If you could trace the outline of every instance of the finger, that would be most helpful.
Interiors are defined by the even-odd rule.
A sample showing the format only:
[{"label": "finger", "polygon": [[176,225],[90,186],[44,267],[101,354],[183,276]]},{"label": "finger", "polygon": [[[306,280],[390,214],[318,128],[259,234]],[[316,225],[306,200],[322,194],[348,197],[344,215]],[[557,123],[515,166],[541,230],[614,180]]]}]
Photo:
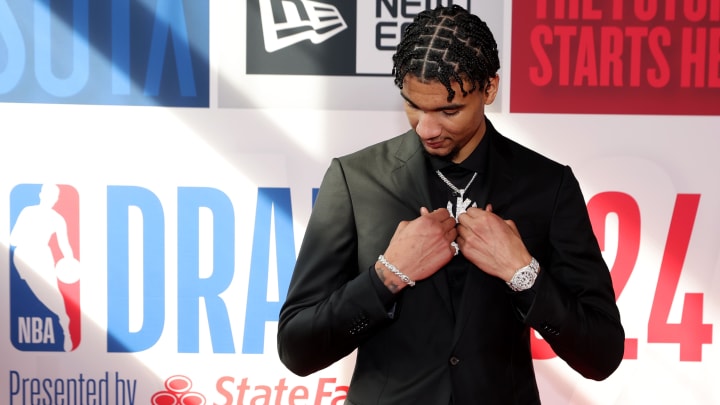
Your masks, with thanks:
[{"label": "finger", "polygon": [[476,218],[478,217],[486,214],[486,210],[482,208],[474,207],[469,207],[464,213],[460,215],[460,219],[464,214],[466,214],[471,218]]},{"label": "finger", "polygon": [[485,208],[486,211],[491,212],[492,212],[493,208],[492,209],[492,204],[488,203]]},{"label": "finger", "polygon": [[473,217],[477,215],[477,212],[475,212],[479,209],[476,207],[469,207],[462,213],[461,213],[458,219],[464,215],[466,215],[466,214],[471,217]]},{"label": "finger", "polygon": [[467,226],[474,221],[483,214],[483,210],[476,208],[469,208],[468,210],[460,215],[457,222],[460,224],[464,224]]},{"label": "finger", "polygon": [[455,240],[461,250],[465,245],[465,240],[458,232],[458,235]]},{"label": "finger", "polygon": [[445,208],[439,208],[430,213],[430,215],[434,218],[439,221],[443,221],[449,218],[452,218],[449,211]]},{"label": "finger", "polygon": [[429,214],[429,210],[425,207],[424,206],[420,208],[420,214],[423,215]]},{"label": "finger", "polygon": [[457,234],[456,241],[460,238],[465,239],[473,237],[475,235],[472,229],[468,227],[463,226],[463,227],[456,228],[457,232]]},{"label": "finger", "polygon": [[442,230],[447,233],[454,232],[456,232],[455,229],[457,225],[456,220],[452,217],[450,217],[443,220],[442,219],[441,226]]},{"label": "finger", "polygon": [[510,228],[515,235],[520,236],[519,230],[513,220],[505,220],[505,222]]},{"label": "finger", "polygon": [[449,209],[442,207],[444,208],[439,208],[434,211],[438,213],[437,215],[442,216],[452,217],[451,213],[447,210]]}]

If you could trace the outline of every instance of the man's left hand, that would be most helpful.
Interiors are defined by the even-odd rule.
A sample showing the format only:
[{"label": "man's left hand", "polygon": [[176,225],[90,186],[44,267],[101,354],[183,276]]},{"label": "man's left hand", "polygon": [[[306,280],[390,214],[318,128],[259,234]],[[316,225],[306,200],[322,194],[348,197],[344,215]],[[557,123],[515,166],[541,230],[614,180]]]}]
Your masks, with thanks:
[{"label": "man's left hand", "polygon": [[492,212],[492,206],[488,205],[485,209],[471,207],[464,213],[459,216],[459,222],[457,226],[458,236],[456,240],[463,255],[476,266],[482,270],[507,282],[511,279],[516,271],[531,262],[531,256],[524,244],[515,223],[511,220],[505,220]]}]

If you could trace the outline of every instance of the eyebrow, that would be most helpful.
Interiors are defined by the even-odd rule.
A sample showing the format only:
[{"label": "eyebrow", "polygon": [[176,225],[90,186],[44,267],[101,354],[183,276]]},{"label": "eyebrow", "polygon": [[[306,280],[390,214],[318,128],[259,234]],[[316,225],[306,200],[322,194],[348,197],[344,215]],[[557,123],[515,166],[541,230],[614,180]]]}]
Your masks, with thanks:
[{"label": "eyebrow", "polygon": [[[438,107],[431,110],[432,111],[440,111],[457,110],[463,108],[466,104],[454,103]],[[419,109],[421,108],[418,106],[409,98],[401,91],[400,93],[403,98],[404,99],[412,106]]]}]

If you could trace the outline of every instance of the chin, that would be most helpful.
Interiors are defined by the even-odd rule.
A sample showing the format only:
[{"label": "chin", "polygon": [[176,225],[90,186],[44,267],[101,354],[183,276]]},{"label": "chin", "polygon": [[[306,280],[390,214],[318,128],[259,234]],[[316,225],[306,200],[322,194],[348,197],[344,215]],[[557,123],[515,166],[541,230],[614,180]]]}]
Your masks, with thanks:
[{"label": "chin", "polygon": [[426,152],[431,155],[440,157],[448,155],[451,151],[450,149],[442,147],[443,148],[433,148],[423,144],[423,146]]},{"label": "chin", "polygon": [[458,151],[453,149],[450,150],[446,149],[431,149],[426,147],[425,149],[427,153],[433,156],[447,160],[451,160],[455,158],[458,154]]}]

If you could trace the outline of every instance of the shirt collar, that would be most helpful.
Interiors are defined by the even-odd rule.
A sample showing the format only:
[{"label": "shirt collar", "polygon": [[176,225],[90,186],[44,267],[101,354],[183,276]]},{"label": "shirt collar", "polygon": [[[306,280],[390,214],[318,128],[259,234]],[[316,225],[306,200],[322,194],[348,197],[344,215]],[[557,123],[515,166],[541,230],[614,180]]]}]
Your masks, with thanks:
[{"label": "shirt collar", "polygon": [[438,170],[444,171],[448,169],[452,171],[456,170],[483,173],[486,167],[489,145],[488,135],[490,131],[490,126],[487,125],[485,134],[476,148],[465,160],[458,164],[444,158],[431,155],[425,151],[425,155],[426,155],[433,171]]}]

